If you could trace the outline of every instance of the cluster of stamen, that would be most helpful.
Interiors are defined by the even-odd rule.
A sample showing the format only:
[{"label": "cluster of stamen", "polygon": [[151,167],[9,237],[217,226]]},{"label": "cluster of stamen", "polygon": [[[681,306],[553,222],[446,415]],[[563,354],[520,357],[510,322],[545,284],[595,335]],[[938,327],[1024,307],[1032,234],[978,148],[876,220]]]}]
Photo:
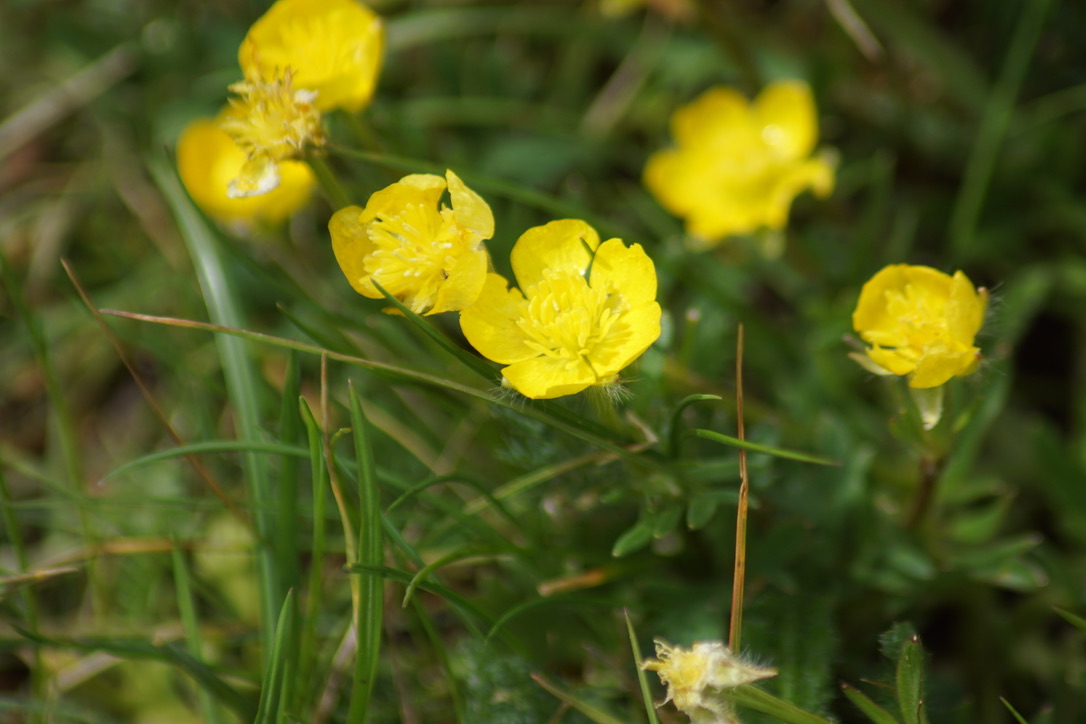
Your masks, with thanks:
[{"label": "cluster of stamen", "polygon": [[434,298],[451,270],[457,264],[457,257],[465,243],[451,213],[447,210],[441,213],[418,203],[406,203],[395,216],[378,215],[376,222],[369,225],[366,231],[375,248],[365,259],[365,271],[389,293],[403,300],[406,305],[418,314],[433,306]]},{"label": "cluster of stamen", "polygon": [[548,271],[544,280],[525,291],[527,297],[522,314],[516,323],[526,336],[526,344],[541,355],[566,362],[565,368],[571,371],[581,365],[586,365],[598,379],[599,375],[592,365],[593,353],[601,343],[606,341],[620,313],[618,296],[590,287],[584,277],[576,274]]}]

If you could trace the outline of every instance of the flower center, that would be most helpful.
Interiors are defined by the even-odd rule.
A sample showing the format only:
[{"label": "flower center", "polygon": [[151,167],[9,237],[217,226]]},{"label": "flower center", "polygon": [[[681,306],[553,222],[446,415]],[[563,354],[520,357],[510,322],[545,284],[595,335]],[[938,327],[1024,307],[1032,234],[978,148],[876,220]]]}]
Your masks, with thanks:
[{"label": "flower center", "polygon": [[420,313],[433,306],[436,294],[468,244],[449,210],[439,213],[436,209],[418,203],[408,202],[403,205],[395,216],[379,214],[376,221],[368,226],[367,233],[375,248],[367,257],[364,263],[365,271],[389,293],[401,299],[413,311]]},{"label": "flower center", "polygon": [[948,340],[948,329],[943,309],[946,300],[927,294],[920,294],[910,284],[903,292],[887,292],[887,309],[890,317],[897,320],[897,331],[895,343],[898,353],[913,359],[918,359],[933,346],[944,347]]},{"label": "flower center", "polygon": [[241,99],[230,99],[235,111],[221,126],[250,157],[256,152],[265,153],[278,161],[290,156],[308,144],[321,145],[323,140],[320,124],[320,115],[313,103],[317,94],[306,90],[292,90],[293,72],[288,68],[279,78],[269,83],[251,79],[231,85],[230,90],[239,95]]},{"label": "flower center", "polygon": [[606,340],[621,312],[621,296],[590,287],[584,277],[576,274],[548,271],[543,281],[526,290],[527,300],[524,311],[517,324],[527,337],[527,345],[541,355],[565,362],[565,369],[570,370],[586,364],[598,378],[598,374],[592,365],[593,354],[601,343]]}]

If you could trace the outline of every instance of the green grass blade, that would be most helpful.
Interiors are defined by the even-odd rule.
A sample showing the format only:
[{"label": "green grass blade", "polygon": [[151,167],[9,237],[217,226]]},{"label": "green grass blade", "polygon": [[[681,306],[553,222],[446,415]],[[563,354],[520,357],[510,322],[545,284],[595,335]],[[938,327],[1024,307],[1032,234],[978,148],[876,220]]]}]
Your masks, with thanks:
[{"label": "green grass blade", "polygon": [[900,724],[900,722],[889,712],[877,704],[867,696],[857,689],[847,684],[842,684],[842,690],[846,697],[870,719],[875,724]]},{"label": "green grass blade", "polygon": [[[383,611],[383,578],[369,571],[360,570],[358,609],[356,613],[357,648],[348,721],[365,722],[378,667]],[[358,470],[358,482],[360,490],[360,521],[358,535],[358,565],[363,566],[381,566],[384,557],[380,499],[370,430],[363,411],[358,391],[352,384],[350,390],[350,413]]]},{"label": "green grass blade", "polygon": [[[292,450],[280,456],[278,471],[277,508],[278,518],[275,526],[277,535],[273,542],[276,550],[276,566],[281,575],[282,584],[289,589],[297,588],[301,580],[299,541],[299,517],[297,509],[299,470],[299,456]],[[292,350],[288,356],[288,361],[281,401],[277,439],[287,444],[299,441],[301,432],[301,421],[296,402],[300,396],[301,376],[298,353]]]},{"label": "green grass blade", "polygon": [[710,440],[734,447],[767,454],[777,457],[821,465],[836,466],[841,464],[837,461],[806,453],[768,446],[750,442],[712,431],[698,428],[689,433],[697,437]]},{"label": "green grass blade", "polygon": [[414,326],[454,358],[489,382],[494,382],[497,374],[495,367],[490,363],[464,350],[457,346],[436,328],[397,299],[375,281],[371,282],[390,304],[397,310]]},{"label": "green grass blade", "polygon": [[966,166],[964,177],[951,217],[948,233],[952,252],[959,264],[968,258],[985,196],[1008,128],[1013,115],[1017,97],[1050,7],[1052,0],[1031,0],[1023,4],[1016,30],[997,82],[980,117],[980,127]]},{"label": "green grass blade", "polygon": [[[223,263],[216,236],[184,192],[174,172],[162,160],[151,160],[148,168],[172,209],[196,271],[211,321],[217,325],[244,328],[244,315],[229,271]],[[257,563],[262,621],[261,631],[266,663],[271,650],[274,634],[272,622],[276,620],[285,592],[272,541],[277,540],[275,502],[266,459],[252,452],[243,455],[243,468],[248,492],[254,504],[254,518],[258,535]],[[229,399],[234,411],[238,438],[244,442],[261,441],[259,378],[252,361],[251,347],[244,338],[221,335],[216,340]]]},{"label": "green grass blade", "polygon": [[295,623],[294,592],[289,591],[280,610],[271,652],[262,682],[260,702],[255,724],[275,724],[284,721],[283,713],[290,700],[290,683],[295,677],[295,672],[297,648],[294,636]]},{"label": "green grass blade", "polygon": [[[320,615],[323,592],[322,584],[326,549],[326,518],[327,496],[330,483],[323,450],[323,437],[316,421],[304,398],[298,398],[299,413],[305,427],[308,443],[312,485],[313,507],[313,528],[311,541],[309,569],[299,646],[299,659],[301,671],[313,671],[319,643],[316,626]],[[311,675],[306,675],[306,680],[312,680]]]},{"label": "green grass blade", "polygon": [[681,447],[682,434],[683,430],[681,416],[685,409],[696,402],[707,401],[718,401],[724,399],[718,395],[708,394],[694,394],[686,397],[677,404],[671,414],[669,419],[668,436],[669,444],[667,454],[672,457],[678,457]]},{"label": "green grass blade", "polygon": [[563,691],[549,682],[538,674],[533,674],[532,679],[549,693],[578,711],[595,724],[624,724],[626,723],[594,706],[575,697]]},{"label": "green grass blade", "polygon": [[[180,548],[175,540],[171,552],[177,604],[189,651],[194,658],[201,661],[203,648],[199,627],[199,616],[193,598],[189,571]],[[221,720],[210,693],[201,688],[197,688],[197,695],[203,715],[203,721],[209,724],[218,724]]]},{"label": "green grass blade", "polygon": [[659,720],[651,691],[649,687],[646,675],[640,664],[643,659],[637,639],[628,610],[624,610],[624,615],[636,672],[649,724],[659,724]]},{"label": "green grass blade", "polygon": [[1077,629],[1086,635],[1086,619],[1083,618],[1061,608],[1057,607],[1052,608],[1062,617],[1077,628]]},{"label": "green grass blade", "polygon": [[244,721],[252,721],[257,713],[256,703],[230,686],[210,667],[189,654],[175,643],[153,644],[141,639],[110,637],[82,637],[78,639],[40,636],[14,626],[15,631],[32,642],[52,647],[87,652],[105,652],[123,659],[152,660],[170,664],[182,670],[198,682],[200,686],[211,694]]},{"label": "green grass blade", "polygon": [[1017,711],[1004,697],[1000,697],[1000,700],[1019,724],[1029,724],[1029,722],[1020,714]]},{"label": "green grass blade", "polygon": [[[329,359],[344,362],[376,373],[393,380],[444,389],[507,408],[543,423],[590,444],[613,453],[623,459],[639,466],[666,472],[667,466],[653,456],[636,453],[600,433],[600,427],[555,404],[528,405],[496,396],[487,391],[414,370],[331,351],[307,343],[230,326],[111,310],[100,310],[105,314],[142,321],[203,330],[260,342],[316,355],[326,355]],[[545,399],[542,403],[551,403]]]},{"label": "green grass blade", "polygon": [[743,706],[771,715],[780,721],[790,724],[833,724],[829,720],[801,709],[772,695],[767,692],[752,685],[746,685],[726,690],[724,694],[730,700]]}]

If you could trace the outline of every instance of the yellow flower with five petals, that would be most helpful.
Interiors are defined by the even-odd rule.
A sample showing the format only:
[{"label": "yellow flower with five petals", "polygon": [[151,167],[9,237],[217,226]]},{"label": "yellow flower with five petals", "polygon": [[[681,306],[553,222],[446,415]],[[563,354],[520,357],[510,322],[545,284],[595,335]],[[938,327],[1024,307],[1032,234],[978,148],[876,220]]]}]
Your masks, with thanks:
[{"label": "yellow flower with five petals", "polygon": [[304,205],[310,197],[316,182],[313,172],[306,164],[298,161],[284,161],[279,165],[280,185],[268,194],[246,198],[231,198],[228,194],[228,186],[239,174],[246,161],[246,155],[220,126],[230,109],[226,108],[215,118],[199,118],[189,123],[179,136],[176,152],[179,176],[194,202],[210,216],[230,227],[243,229],[266,222],[275,223],[283,221]]},{"label": "yellow flower with five petals", "polygon": [[619,238],[600,243],[598,233],[582,220],[556,220],[525,232],[517,241],[511,254],[511,263],[520,288],[509,288],[506,278],[491,272],[476,303],[461,312],[461,329],[470,343],[484,356],[503,365],[504,382],[529,398],[546,399],[577,393],[591,386],[616,383],[619,372],[641,355],[660,335],[661,306],[655,301],[657,286],[655,266],[638,243],[627,248]]},{"label": "yellow flower with five petals", "polygon": [[271,83],[288,68],[294,73],[295,87],[314,92],[316,106],[322,113],[339,107],[355,113],[368,104],[372,96],[383,59],[384,33],[380,17],[357,0],[278,0],[250,29],[239,50],[239,62],[245,77]]},{"label": "yellow flower with five petals", "polygon": [[825,156],[812,156],[818,137],[816,110],[808,85],[796,80],[776,82],[766,87],[752,103],[732,88],[712,87],[691,103],[678,109],[671,118],[671,132],[677,147],[655,153],[644,168],[644,184],[667,210],[685,219],[686,230],[696,245],[713,246],[728,236],[748,234],[763,228],[777,231],[785,227],[793,198],[808,187],[821,197],[831,193],[834,182],[834,167]]},{"label": "yellow flower with five petals", "polygon": [[[375,282],[417,314],[433,314],[464,309],[478,298],[487,275],[488,257],[483,242],[494,234],[494,217],[488,204],[449,170],[445,178],[429,174],[413,174],[371,195],[365,207],[352,206],[336,211],[329,223],[334,254],[347,280],[357,292],[369,298],[384,299]],[[452,208],[438,206],[447,187]]]},{"label": "yellow flower with five petals", "polygon": [[938,387],[953,377],[967,375],[976,369],[981,353],[974,343],[974,338],[983,323],[988,300],[987,289],[977,289],[963,272],[957,271],[951,276],[930,267],[899,264],[883,268],[863,286],[853,317],[854,328],[870,346],[865,353],[851,355],[868,370],[880,375],[908,375],[910,388],[923,389]]}]

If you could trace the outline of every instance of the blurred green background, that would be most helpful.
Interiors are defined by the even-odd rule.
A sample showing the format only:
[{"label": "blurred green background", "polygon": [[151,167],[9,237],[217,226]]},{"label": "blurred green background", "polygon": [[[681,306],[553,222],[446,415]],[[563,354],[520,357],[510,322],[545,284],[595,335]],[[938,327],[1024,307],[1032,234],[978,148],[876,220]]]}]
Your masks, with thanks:
[{"label": "blurred green background", "polygon": [[[626,404],[599,410],[584,400],[502,406],[332,361],[327,372],[328,419],[320,417],[321,358],[266,344],[228,343],[205,332],[110,317],[107,325],[185,445],[207,443],[197,454],[229,499],[266,534],[261,546],[181,457],[146,458],[176,447],[59,263],[65,258],[95,307],[218,322],[225,307],[237,325],[492,391],[408,324],[353,293],[336,267],[326,232],[331,206],[319,197],[281,229],[238,239],[188,214],[172,173],[174,142],[188,119],[217,112],[238,74],[236,48],[264,2],[5,1],[0,10],[0,222],[3,292],[0,296],[0,721],[167,722],[252,720],[261,689],[282,691],[282,721],[347,721],[351,655],[348,544],[307,433],[349,426],[347,379],[358,389],[373,431],[389,567],[413,575],[426,563],[450,562],[403,608],[404,581],[389,575],[372,721],[439,722],[589,721],[532,682],[531,671],[623,721],[646,721],[621,611],[629,610],[646,654],[655,635],[678,644],[726,636],[738,478],[735,449],[696,439],[667,449],[672,423],[735,435],[735,327],[744,324],[746,429],[753,440],[835,459],[830,468],[754,454],[744,650],[782,672],[763,687],[800,707],[847,722],[867,720],[839,692],[843,681],[890,702],[891,660],[904,632],[917,631],[927,651],[927,709],[932,722],[1013,722],[1002,696],[1029,722],[1080,722],[1086,714],[1086,636],[1053,608],[1086,616],[1086,78],[1086,5],[1053,0],[700,2],[676,20],[665,1],[612,18],[591,2],[380,2],[388,46],[377,95],[360,120],[331,116],[328,162],[357,202],[408,172],[453,169],[493,205],[498,230],[488,247],[499,272],[523,229],[570,215],[647,249],[658,267],[665,334],[637,365]],[[669,143],[668,116],[712,84],[734,85],[750,96],[775,78],[808,80],[819,105],[822,145],[839,155],[837,187],[830,199],[797,198],[781,256],[767,259],[749,238],[703,254],[687,251],[680,226],[639,184],[647,155]],[[903,429],[903,386],[872,378],[845,355],[860,286],[885,264],[905,262],[962,271],[992,292],[980,371],[951,385],[950,446],[930,514],[920,527],[906,521],[922,476],[921,452]],[[295,677],[271,674],[274,615],[289,588],[300,600]],[[558,428],[562,415],[618,444],[648,443],[623,460]],[[340,440],[341,484],[355,491],[352,445]],[[723,396],[674,412],[687,394]],[[455,318],[432,321],[462,346]],[[471,502],[496,491],[505,510]],[[227,291],[206,286],[215,267]],[[297,412],[304,397],[320,425]],[[683,721],[666,706],[661,721]]]}]

